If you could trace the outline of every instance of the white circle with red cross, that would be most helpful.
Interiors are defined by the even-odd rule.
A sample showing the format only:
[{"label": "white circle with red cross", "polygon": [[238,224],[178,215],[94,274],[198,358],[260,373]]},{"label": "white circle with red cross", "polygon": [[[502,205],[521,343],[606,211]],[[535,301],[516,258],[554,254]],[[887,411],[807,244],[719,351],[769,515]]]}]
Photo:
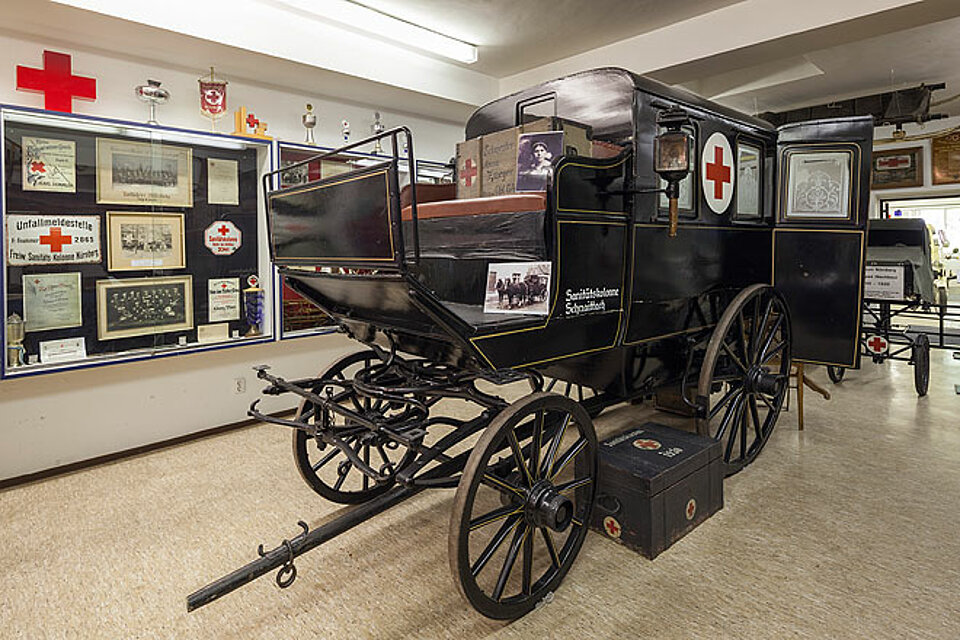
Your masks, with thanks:
[{"label": "white circle with red cross", "polygon": [[657,441],[652,439],[646,439],[641,438],[632,442],[633,446],[639,449],[644,450],[656,450],[661,448],[661,444]]},{"label": "white circle with red cross", "polygon": [[204,245],[215,255],[230,255],[239,249],[242,244],[242,234],[238,227],[233,223],[229,221],[220,220],[216,221],[205,229],[204,236]]},{"label": "white circle with red cross", "polygon": [[692,498],[688,500],[685,509],[685,515],[687,520],[692,520],[696,514],[697,506],[695,499]]},{"label": "white circle with red cross", "polygon": [[889,343],[884,337],[877,335],[868,335],[865,343],[867,348],[872,354],[879,355],[886,353],[889,348]]},{"label": "white circle with red cross", "polygon": [[605,532],[611,537],[616,538],[620,538],[622,530],[620,523],[612,516],[606,516],[603,521],[603,527]]},{"label": "white circle with red cross", "polygon": [[725,212],[729,206],[733,196],[736,171],[735,170],[733,153],[730,144],[725,135],[719,132],[714,132],[707,140],[703,148],[701,159],[701,178],[704,198],[712,211],[719,214]]}]

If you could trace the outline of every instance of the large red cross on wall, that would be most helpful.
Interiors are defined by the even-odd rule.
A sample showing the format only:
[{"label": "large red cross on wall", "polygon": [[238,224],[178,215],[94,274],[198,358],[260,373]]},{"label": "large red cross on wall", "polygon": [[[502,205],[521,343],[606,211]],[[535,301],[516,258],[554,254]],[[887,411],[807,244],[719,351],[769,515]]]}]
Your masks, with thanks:
[{"label": "large red cross on wall", "polygon": [[96,100],[96,79],[72,75],[71,69],[71,55],[45,50],[43,54],[43,69],[31,68],[17,65],[17,89],[44,93],[44,108],[50,110],[72,113],[72,98]]},{"label": "large red cross on wall", "polygon": [[714,183],[714,198],[719,200],[723,198],[723,185],[731,182],[731,167],[725,165],[723,161],[723,149],[719,146],[715,146],[714,162],[708,162],[706,166],[706,178]]}]

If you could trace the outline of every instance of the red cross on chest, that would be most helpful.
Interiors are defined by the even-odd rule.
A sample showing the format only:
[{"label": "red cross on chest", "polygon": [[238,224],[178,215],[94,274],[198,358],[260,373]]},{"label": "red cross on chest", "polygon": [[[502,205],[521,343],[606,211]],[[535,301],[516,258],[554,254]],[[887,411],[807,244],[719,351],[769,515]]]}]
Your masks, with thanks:
[{"label": "red cross on chest", "polygon": [[44,93],[44,109],[72,113],[72,98],[96,100],[96,79],[72,75],[70,55],[45,50],[43,54],[43,69],[37,69],[18,65],[16,69],[17,73],[17,89]]},{"label": "red cross on chest", "polygon": [[461,175],[464,178],[466,187],[472,186],[473,178],[477,177],[477,168],[470,157],[465,162],[464,169]]},{"label": "red cross on chest", "polygon": [[605,528],[611,536],[617,536],[620,532],[620,528],[616,521],[612,518],[608,518],[604,524]]},{"label": "red cross on chest", "polygon": [[220,234],[225,236],[229,233],[230,229],[224,225],[221,226],[221,227],[216,230],[220,233]]},{"label": "red cross on chest", "polygon": [[63,245],[72,244],[72,236],[66,236],[62,235],[61,228],[57,227],[51,227],[49,235],[42,235],[39,240],[42,245],[49,245],[52,253],[61,253]]},{"label": "red cross on chest", "polygon": [[714,160],[712,163],[708,162],[706,166],[706,178],[714,183],[714,199],[723,199],[723,185],[731,182],[731,167],[725,165],[723,161],[724,151],[719,145],[714,148]]},{"label": "red cross on chest", "polygon": [[877,352],[883,352],[886,348],[886,340],[878,336],[875,336],[868,341],[868,345],[872,351]]}]

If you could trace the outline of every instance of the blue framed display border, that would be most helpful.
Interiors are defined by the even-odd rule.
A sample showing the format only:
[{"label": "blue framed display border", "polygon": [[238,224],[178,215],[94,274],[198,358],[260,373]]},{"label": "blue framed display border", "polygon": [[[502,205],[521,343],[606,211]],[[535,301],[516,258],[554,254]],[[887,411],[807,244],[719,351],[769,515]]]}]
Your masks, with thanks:
[{"label": "blue framed display border", "polygon": [[[9,368],[7,361],[7,332],[8,304],[6,215],[7,211],[7,186],[5,180],[0,180],[0,203],[4,224],[0,224],[0,244],[4,251],[0,272],[0,283],[2,318],[0,325],[0,344],[4,348],[0,365],[0,379],[12,379],[156,359],[274,342],[278,341],[277,315],[271,314],[269,330],[260,336],[238,337],[210,344],[164,345],[90,356],[82,360],[51,364],[31,364]],[[161,125],[155,125],[120,119],[67,113],[0,103],[0,138],[6,139],[8,115],[25,114],[49,119],[52,126],[59,124],[67,128],[73,123],[89,123],[97,125],[131,128],[147,132],[156,131],[164,136],[160,141],[188,144],[202,144],[207,141],[216,148],[218,142],[242,143],[246,148],[257,148],[266,154],[265,165],[270,168],[275,166],[275,141]],[[257,178],[257,226],[258,230],[257,253],[258,272],[260,269],[261,257],[267,255],[264,217],[261,208],[260,182]],[[272,286],[265,293],[264,305],[271,304],[272,312],[276,303],[268,303],[267,297],[274,301],[278,291]],[[0,171],[7,176],[6,153],[0,160]],[[264,162],[257,151],[258,177],[262,174]],[[176,134],[188,135],[193,141],[176,140]],[[139,140],[139,136],[127,136],[132,140]],[[151,141],[148,134],[143,140]]]}]

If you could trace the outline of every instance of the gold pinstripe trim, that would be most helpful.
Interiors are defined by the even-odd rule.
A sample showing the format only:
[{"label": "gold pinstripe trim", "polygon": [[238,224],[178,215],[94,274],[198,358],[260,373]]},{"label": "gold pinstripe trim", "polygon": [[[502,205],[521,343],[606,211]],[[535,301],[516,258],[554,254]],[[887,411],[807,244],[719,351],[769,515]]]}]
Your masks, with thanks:
[{"label": "gold pinstripe trim", "polygon": [[[560,296],[560,285],[559,278],[562,255],[560,224],[588,224],[614,226],[627,227],[627,223],[623,221],[597,221],[575,220],[561,220],[557,216],[556,225],[556,235],[557,241],[556,260],[557,274],[555,291],[547,317],[542,325],[510,330],[482,336],[469,338],[470,342],[483,358],[493,368],[497,368],[483,351],[478,343],[483,340],[519,333],[534,331],[540,331],[548,327],[553,317],[557,302]],[[605,350],[616,347],[619,339],[624,313],[623,299],[624,295],[626,265],[622,263],[620,278],[620,298],[617,328],[614,334],[613,341],[610,345],[581,351],[554,356],[540,360],[513,365],[513,369],[531,366],[547,362]]]},{"label": "gold pinstripe trim", "polygon": [[611,169],[626,163],[627,159],[633,154],[628,154],[619,161],[608,165],[593,165],[575,162],[569,162],[564,164],[557,173],[555,180],[555,192],[557,204],[557,213],[564,212],[589,213],[621,215],[628,215],[624,212],[616,212],[601,210],[591,210],[567,209],[559,207],[559,176],[562,171],[568,167],[573,166],[591,169]]},{"label": "gold pinstripe trim", "polygon": [[270,202],[292,195],[297,195],[324,188],[336,186],[359,180],[370,179],[382,174],[385,182],[385,191],[387,195],[388,235],[390,243],[390,257],[380,258],[367,258],[343,256],[325,256],[321,257],[313,256],[309,257],[293,256],[283,257],[282,260],[299,261],[315,261],[344,260],[370,262],[393,262],[396,254],[393,235],[393,200],[389,197],[390,191],[388,168],[360,176],[356,176],[334,182],[309,186],[299,189],[271,195]]},{"label": "gold pinstripe trim", "polygon": [[859,352],[860,327],[862,318],[864,275],[864,247],[866,243],[866,230],[856,229],[778,228],[774,230],[771,257],[771,286],[775,286],[776,245],[777,233],[788,233],[792,232],[807,233],[814,232],[818,233],[847,234],[861,234],[858,282],[858,299],[854,340],[854,352],[850,364],[830,362],[824,362],[806,359],[795,359],[799,362],[806,362],[814,364],[825,364],[837,366],[852,367],[856,364],[857,356]]}]

